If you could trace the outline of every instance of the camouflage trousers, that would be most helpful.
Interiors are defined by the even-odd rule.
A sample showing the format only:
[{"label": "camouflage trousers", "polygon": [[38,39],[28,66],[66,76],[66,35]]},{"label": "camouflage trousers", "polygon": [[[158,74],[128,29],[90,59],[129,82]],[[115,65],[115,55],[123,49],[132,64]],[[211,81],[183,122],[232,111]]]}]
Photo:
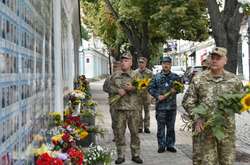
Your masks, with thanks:
[{"label": "camouflage trousers", "polygon": [[139,156],[140,152],[140,140],[138,134],[138,111],[132,110],[116,110],[117,126],[116,125],[117,130],[116,143],[117,150],[117,154],[119,158],[124,158],[125,156],[126,143],[125,139],[125,135],[127,124],[131,135],[130,143],[131,153],[132,156]]},{"label": "camouflage trousers", "polygon": [[[139,124],[138,128],[141,129],[143,129],[143,125],[144,127],[145,128],[149,128],[150,124],[150,115],[149,104],[142,104],[140,105],[139,114]],[[144,119],[143,116],[143,110],[144,112]]]},{"label": "camouflage trousers", "polygon": [[118,129],[116,129],[117,123],[116,113],[114,112],[116,112],[115,109],[114,109],[110,107],[111,122],[111,126],[113,131],[114,139],[116,139],[117,134],[116,136],[117,132],[116,130]]},{"label": "camouflage trousers", "polygon": [[224,139],[220,141],[219,141],[213,137],[209,137],[204,134],[193,136],[193,165],[233,165],[235,160],[235,134],[233,133],[226,133],[226,135]]}]

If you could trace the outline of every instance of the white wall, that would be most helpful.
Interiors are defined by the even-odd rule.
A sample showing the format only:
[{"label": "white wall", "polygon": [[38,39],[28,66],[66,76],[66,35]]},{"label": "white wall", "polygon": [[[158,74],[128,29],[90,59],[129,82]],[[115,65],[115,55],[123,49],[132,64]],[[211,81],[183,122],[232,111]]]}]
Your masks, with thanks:
[{"label": "white wall", "polygon": [[86,52],[86,54],[84,58],[85,68],[85,74],[86,78],[93,78],[94,76],[94,69],[93,64],[94,66],[94,60],[93,56],[90,52]]}]

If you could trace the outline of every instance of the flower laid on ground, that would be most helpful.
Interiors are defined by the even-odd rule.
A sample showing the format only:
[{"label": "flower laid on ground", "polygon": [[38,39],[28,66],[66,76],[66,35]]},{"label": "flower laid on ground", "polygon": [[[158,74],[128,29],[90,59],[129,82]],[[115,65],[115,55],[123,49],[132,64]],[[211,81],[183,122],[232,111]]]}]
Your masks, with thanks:
[{"label": "flower laid on ground", "polygon": [[49,115],[49,119],[50,117],[49,121],[49,125],[52,126],[59,126],[62,122],[61,117],[61,113],[59,112],[50,112]]},{"label": "flower laid on ground", "polygon": [[33,149],[33,152],[35,156],[38,156],[48,152],[49,150],[48,146],[44,145],[46,144],[41,144],[43,145],[39,148]]},{"label": "flower laid on ground", "polygon": [[77,105],[81,103],[84,98],[85,100],[85,93],[80,90],[73,90],[73,91],[69,93],[69,94],[65,96],[73,105]]},{"label": "flower laid on ground", "polygon": [[63,114],[65,119],[65,116],[70,115],[72,115],[74,111],[72,108],[73,107],[68,106],[68,107],[64,109]]},{"label": "flower laid on ground", "polygon": [[63,161],[62,160],[58,158],[54,158],[49,155],[48,153],[45,153],[41,155],[40,156],[37,160],[36,163],[36,165],[63,165]]},{"label": "flower laid on ground", "polygon": [[245,13],[246,15],[250,15],[250,1],[248,0],[238,0],[238,1],[241,5],[239,9],[240,14],[241,13]]},{"label": "flower laid on ground", "polygon": [[95,165],[99,163],[110,164],[112,160],[113,151],[112,151],[109,149],[105,147],[103,147],[99,145],[95,145],[91,144],[88,149],[85,153],[85,155],[84,162],[89,165]]},{"label": "flower laid on ground", "polygon": [[81,165],[83,164],[84,154],[79,150],[74,148],[70,148],[67,152],[71,160],[72,164],[77,165]]},{"label": "flower laid on ground", "polygon": [[105,129],[101,128],[97,126],[91,126],[87,128],[87,131],[89,134],[92,133],[98,134],[102,137],[104,137]]},{"label": "flower laid on ground", "polygon": [[79,90],[85,93],[85,98],[90,99],[91,97],[90,89],[89,84],[89,83],[84,75],[82,75],[77,78],[79,79],[74,80],[74,89]]},{"label": "flower laid on ground", "polygon": [[97,103],[91,100],[90,101],[84,102],[83,101],[82,106],[89,107],[89,108],[94,107],[98,104]]},{"label": "flower laid on ground", "polygon": [[[219,140],[223,140],[224,136],[224,131],[227,126],[224,122],[233,117],[236,113],[239,114],[250,110],[250,84],[249,84],[244,87],[244,91],[240,91],[236,93],[230,93],[224,94],[218,98],[217,103],[218,107],[215,111],[211,111],[208,106],[202,103],[200,104],[192,110],[192,115],[195,122],[198,118],[204,120],[204,129],[211,135]],[[199,134],[195,132],[194,135],[195,135]]]},{"label": "flower laid on ground", "polygon": [[81,110],[80,112],[80,116],[85,117],[95,117],[97,115],[96,111],[90,110]]}]

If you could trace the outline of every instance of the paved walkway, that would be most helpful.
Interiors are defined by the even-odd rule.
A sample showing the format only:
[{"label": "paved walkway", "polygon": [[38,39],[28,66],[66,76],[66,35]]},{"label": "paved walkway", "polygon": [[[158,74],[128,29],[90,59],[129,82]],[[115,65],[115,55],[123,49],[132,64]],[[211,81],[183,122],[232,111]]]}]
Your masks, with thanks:
[{"label": "paved walkway", "polygon": [[[177,115],[176,124],[176,143],[177,153],[164,152],[160,154],[156,152],[158,148],[156,136],[156,122],[154,114],[155,114],[153,105],[151,108],[151,121],[150,119],[151,128],[150,126],[151,134],[146,134],[144,133],[140,134],[141,144],[141,156],[144,161],[143,165],[160,165],[164,164],[173,165],[191,165],[192,163],[191,156],[192,158],[191,136],[190,132],[185,131],[181,130],[183,127],[183,122],[181,121],[180,114],[182,110],[181,106],[179,104],[178,109],[179,111]],[[97,112],[103,116],[101,117],[97,117],[96,124],[107,130],[104,138],[97,137],[97,143],[109,147],[115,151],[115,145],[112,141],[113,137],[111,126],[111,120],[109,110],[108,100],[107,99],[108,95],[102,91],[102,85],[104,81],[103,80],[94,82],[91,83],[91,87],[93,98],[98,104],[97,108]],[[130,142],[130,134],[127,128],[126,135],[126,141],[127,145],[126,156],[124,165],[132,165],[137,164],[131,161],[130,148],[129,146]],[[241,163],[237,162],[236,165],[249,165],[250,163]],[[116,155],[114,155],[113,159],[116,160]],[[114,164],[114,161],[111,163]]]}]

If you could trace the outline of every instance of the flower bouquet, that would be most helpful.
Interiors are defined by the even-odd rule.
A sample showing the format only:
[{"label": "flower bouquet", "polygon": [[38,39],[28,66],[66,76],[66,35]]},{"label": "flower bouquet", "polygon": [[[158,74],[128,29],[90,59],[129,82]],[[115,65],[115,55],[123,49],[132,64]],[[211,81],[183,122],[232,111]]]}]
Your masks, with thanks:
[{"label": "flower bouquet", "polygon": [[[184,84],[178,81],[173,81],[170,88],[171,88],[175,89],[176,93],[183,93],[184,89]],[[172,91],[170,89],[169,91],[164,93],[163,96],[168,97],[172,95]],[[158,101],[159,103],[159,100]]]},{"label": "flower bouquet", "polygon": [[138,79],[134,80],[132,84],[134,85],[132,86],[135,86],[137,91],[140,91],[138,92],[146,90],[150,83],[151,79],[149,78],[145,78],[143,79]]},{"label": "flower bouquet", "polygon": [[[149,78],[146,78],[142,79],[136,79],[132,81],[132,84],[135,88],[138,94],[140,94],[142,93],[146,90],[150,83],[151,79]],[[122,96],[118,95],[116,95],[112,97],[110,101],[111,106],[112,105],[118,102]]]},{"label": "flower bouquet", "polygon": [[89,165],[106,164],[104,165],[111,164],[113,152],[107,148],[103,147],[99,145],[95,145],[91,144],[88,149],[85,153],[85,155],[84,162]]},{"label": "flower bouquet", "polygon": [[[216,111],[210,111],[208,106],[202,103],[200,104],[192,110],[192,115],[195,122],[198,118],[204,120],[204,129],[211,135],[219,140],[223,140],[225,134],[224,132],[227,125],[224,123],[231,118],[233,118],[236,113],[241,114],[242,112],[249,111],[250,109],[250,83],[249,83],[244,87],[244,91],[235,93],[230,93],[224,94],[220,96],[217,103],[218,107]],[[195,136],[199,133],[195,132],[194,134]]]},{"label": "flower bouquet", "polygon": [[62,122],[61,117],[61,113],[59,112],[50,112],[49,115],[49,126],[57,126],[61,125]]}]

